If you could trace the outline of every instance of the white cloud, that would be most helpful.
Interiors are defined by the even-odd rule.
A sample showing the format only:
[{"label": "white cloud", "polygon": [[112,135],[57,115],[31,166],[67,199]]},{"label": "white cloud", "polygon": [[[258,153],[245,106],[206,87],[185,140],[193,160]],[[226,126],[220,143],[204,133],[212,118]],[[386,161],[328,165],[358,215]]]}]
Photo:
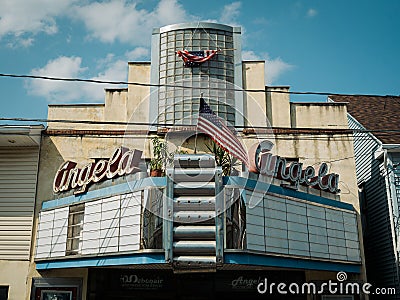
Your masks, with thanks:
[{"label": "white cloud", "polygon": [[295,67],[288,63],[283,61],[280,57],[273,59],[272,60],[267,53],[263,53],[257,54],[253,51],[242,51],[242,60],[265,60],[265,80],[266,85],[270,85],[276,83],[280,76],[281,76],[286,72]]},{"label": "white cloud", "polygon": [[177,23],[189,20],[191,18],[187,13],[181,4],[179,4],[177,0],[161,0],[156,8],[155,8],[154,12],[150,13],[150,17],[154,17],[155,18],[153,26],[160,26],[170,24]]},{"label": "white cloud", "polygon": [[[55,102],[60,101],[67,102],[79,99],[81,93],[79,83],[60,81],[54,81],[38,79],[27,80],[25,87],[28,89],[29,94],[45,98],[50,102]],[[76,78],[81,76],[87,69],[81,66],[82,59],[79,57],[70,57],[62,56],[49,61],[44,67],[32,70],[30,74],[37,76],[42,76],[64,78]]]},{"label": "white cloud", "polygon": [[[20,47],[28,47],[34,44],[34,36],[40,33],[51,35],[58,33],[60,17],[82,22],[88,38],[100,40],[101,42],[108,43],[120,42],[137,46],[146,46],[150,44],[151,33],[153,28],[175,23],[199,20],[198,16],[190,15],[177,0],[160,0],[154,8],[150,9],[140,8],[139,4],[130,0],[87,1],[71,0],[31,0],[27,1],[21,0],[0,0],[0,40],[7,37],[6,45],[13,48]],[[225,23],[236,27],[242,3],[237,1],[224,6],[219,19],[209,21]],[[66,39],[67,43],[71,40],[71,36]]]},{"label": "white cloud", "polygon": [[141,59],[150,59],[150,50],[147,48],[142,47],[138,47],[133,50],[126,53],[125,56],[126,56],[128,60],[133,61]]},{"label": "white cloud", "polygon": [[111,43],[116,41],[136,45],[149,45],[152,28],[174,23],[183,22],[193,19],[193,16],[189,16],[178,0],[160,0],[157,6],[151,10],[139,9],[137,4],[129,0],[90,1],[68,0],[0,0],[0,38],[9,37],[13,40],[7,44],[11,47],[22,46],[26,47],[32,45],[34,41],[32,37],[40,32],[51,36],[59,31],[57,22],[59,17],[65,17],[83,22],[90,38],[98,39],[103,42]]},{"label": "white cloud", "polygon": [[237,19],[240,13],[241,4],[242,3],[237,1],[230,4],[225,5],[222,12],[220,19],[221,23],[227,24],[230,25],[236,25]]},{"label": "white cloud", "polygon": [[[104,69],[95,76],[91,78],[92,80],[105,81],[114,81],[125,82],[127,78],[128,69],[126,60],[119,59],[110,61],[106,64]],[[93,102],[103,102],[105,97],[104,90],[106,88],[117,88],[122,86],[111,84],[107,84],[91,83],[81,85],[81,98],[89,99]]]},{"label": "white cloud", "polygon": [[266,59],[266,85],[275,83],[280,76],[286,72],[292,69],[294,66],[285,62],[279,57],[278,58],[272,59]]},{"label": "white cloud", "polygon": [[169,24],[187,21],[189,17],[183,7],[175,0],[161,0],[157,6],[151,11],[137,8],[136,3],[130,3],[124,0],[113,0],[106,2],[96,2],[80,6],[76,6],[74,16],[84,23],[89,33],[90,37],[99,39],[103,42],[111,43],[117,41],[138,45],[149,45],[152,28]]},{"label": "white cloud", "polygon": [[7,44],[7,47],[12,48],[17,48],[21,47],[26,48],[32,46],[34,42],[34,39],[31,37],[26,38],[20,37],[15,37],[11,42],[10,40]]},{"label": "white cloud", "polygon": [[[71,57],[63,56],[48,61],[46,65],[40,68],[31,70],[31,75],[64,78],[88,78],[92,80],[105,81],[127,82],[128,65],[127,59],[136,59],[149,56],[149,49],[139,47],[127,53],[122,57],[118,58],[113,54],[107,54],[104,58],[97,60],[96,75],[90,77],[88,74],[89,68],[85,67],[81,57]],[[55,103],[59,102],[63,103],[68,102],[100,102],[104,101],[104,88],[117,88],[121,85],[109,84],[91,83],[79,82],[57,81],[37,79],[31,79],[26,81],[25,87],[29,94],[39,97],[45,98],[48,102]]]},{"label": "white cloud", "polygon": [[262,60],[262,58],[253,51],[249,51],[243,50],[242,53],[242,59],[245,60]]},{"label": "white cloud", "polygon": [[36,34],[40,32],[43,32],[49,35],[57,33],[58,29],[55,19],[56,16],[62,15],[67,12],[69,7],[78,0],[31,0],[27,1],[19,0],[0,0],[0,38],[10,35],[18,38],[25,34]]},{"label": "white cloud", "polygon": [[307,17],[311,17],[309,18],[316,16],[318,13],[318,11],[314,9],[310,8],[307,12]]}]

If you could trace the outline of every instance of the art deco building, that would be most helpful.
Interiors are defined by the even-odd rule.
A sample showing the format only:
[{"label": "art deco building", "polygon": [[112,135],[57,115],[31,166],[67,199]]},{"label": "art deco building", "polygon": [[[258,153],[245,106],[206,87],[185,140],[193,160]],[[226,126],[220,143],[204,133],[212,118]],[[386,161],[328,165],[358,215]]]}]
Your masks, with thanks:
[{"label": "art deco building", "polygon": [[[241,29],[219,24],[198,22],[166,26],[153,30],[151,62],[130,62],[127,88],[106,90],[104,104],[49,105],[48,118],[52,120],[72,120],[68,123],[50,122],[42,139],[36,203],[34,234],[34,250],[28,283],[31,287],[31,299],[49,299],[52,295],[61,299],[171,299],[262,298],[268,296],[262,293],[266,278],[271,283],[299,284],[301,292],[290,295],[296,299],[328,299],[328,293],[322,286],[327,281],[356,283],[366,281],[352,134],[348,128],[346,103],[290,103],[289,86],[265,86],[265,61],[243,61],[241,57]],[[201,97],[212,110],[217,130],[222,128],[221,121],[236,130],[219,137],[220,148],[213,149],[212,126],[200,131],[198,125]],[[154,147],[154,137],[167,144],[168,155],[162,176],[150,177],[150,166],[156,166],[155,156],[166,149]],[[301,293],[302,283],[313,283],[321,293]],[[228,153],[245,152],[249,160],[245,164]],[[360,299],[365,296],[355,293],[338,299]],[[271,294],[267,297],[284,297],[274,289]],[[228,165],[220,162],[228,157]]]}]

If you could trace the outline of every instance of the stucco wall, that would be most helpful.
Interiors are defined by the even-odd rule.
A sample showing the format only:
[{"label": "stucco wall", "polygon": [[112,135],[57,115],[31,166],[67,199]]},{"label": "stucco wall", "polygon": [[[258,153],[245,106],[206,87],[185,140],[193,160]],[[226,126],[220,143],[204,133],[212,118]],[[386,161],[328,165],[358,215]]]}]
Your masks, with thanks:
[{"label": "stucco wall", "polygon": [[68,160],[76,162],[79,168],[90,162],[93,162],[95,158],[99,158],[108,159],[116,148],[123,146],[132,149],[137,149],[143,151],[142,158],[149,157],[150,153],[148,136],[139,134],[137,135],[124,136],[116,135],[73,136],[45,136],[42,140],[42,146],[41,157],[39,167],[36,210],[39,210],[43,201],[47,201],[59,197],[53,193],[52,186],[55,175],[62,163]]},{"label": "stucco wall", "polygon": [[[244,92],[244,115],[246,120],[245,125],[250,126],[269,126],[266,116],[267,114],[265,93],[255,92]],[[247,61],[242,63],[243,77],[243,89],[248,90],[264,90],[265,86],[265,61]]]},{"label": "stucco wall", "polygon": [[26,283],[29,266],[29,261],[12,261],[0,260],[0,285],[9,286],[9,296],[8,300],[17,300],[26,299],[27,295],[27,283]]},{"label": "stucco wall", "polygon": [[[289,87],[267,87],[267,93],[249,93],[246,97],[245,113],[249,124],[256,126],[268,126],[265,120],[267,116],[273,127],[296,128],[316,128],[343,129],[347,128],[347,112],[345,103],[290,103],[289,93],[274,93],[274,91],[283,92],[289,92]],[[51,190],[51,182],[58,167],[64,160],[72,160],[82,165],[90,161],[94,158],[107,158],[115,148],[122,145],[144,151],[144,157],[150,157],[150,150],[146,131],[140,134],[125,136],[112,135],[104,136],[87,135],[79,136],[52,136],[43,138],[39,177],[38,198],[37,209],[41,201],[50,199],[54,196]],[[331,172],[340,174],[341,201],[349,202],[355,206],[358,212],[358,198],[356,181],[353,145],[351,136],[338,134],[324,135],[310,133],[301,135],[281,134],[274,139],[276,153],[286,157],[297,158],[306,165],[318,165],[323,162],[327,162]],[[156,108],[149,107],[149,98],[150,88],[136,85],[129,85],[127,89],[106,90],[105,105],[53,105],[49,107],[49,119],[64,119],[124,122],[128,121],[141,122],[148,122],[149,110]],[[252,62],[243,62],[243,87],[247,89],[264,89],[264,61],[254,61]],[[137,130],[147,130],[148,126],[103,125],[63,123],[49,123],[49,129],[74,129]],[[146,83],[150,82],[150,63],[129,63],[128,82]],[[248,147],[261,138],[272,138],[258,133],[257,137],[251,136],[244,136],[244,141]]]},{"label": "stucco wall", "polygon": [[271,126],[276,127],[283,127],[288,128],[291,126],[290,121],[291,116],[290,107],[290,98],[288,92],[290,87],[271,87],[266,87],[267,101],[267,115]]},{"label": "stucco wall", "polygon": [[319,128],[342,129],[348,128],[347,117],[347,111],[345,103],[327,103],[291,103],[290,107],[291,113],[291,127],[296,128]]},{"label": "stucco wall", "polygon": [[[105,92],[105,100],[104,117],[104,121],[125,122],[127,121],[129,117],[127,111],[127,99],[128,89],[107,89]],[[112,126],[108,125],[107,129],[122,127],[120,125]]]},{"label": "stucco wall", "polygon": [[[33,278],[45,277],[50,278],[73,278],[82,279],[82,295],[81,299],[83,300],[87,299],[88,272],[88,269],[84,268],[84,269],[79,268],[61,269],[48,270],[39,272],[35,269],[35,265],[34,263],[30,265],[29,276],[27,280],[29,291],[30,292],[32,284]],[[18,300],[23,299],[28,300],[31,298],[18,298]],[[17,298],[14,299],[17,300]]]},{"label": "stucco wall", "polygon": [[[149,108],[150,98],[150,86],[128,85],[128,90],[127,113],[128,121],[140,122],[147,123],[149,122],[149,110],[154,109],[158,110],[158,108],[156,107]],[[151,67],[150,63],[138,63],[130,62],[128,72],[128,82],[141,83],[150,83],[150,75]],[[148,126],[144,125],[135,126],[135,129],[148,129]],[[156,88],[154,92],[157,92]]]},{"label": "stucco wall", "polygon": [[[123,146],[144,151],[143,157],[150,157],[150,148],[147,132],[148,126],[102,125],[66,123],[49,123],[49,130],[55,129],[96,130],[119,130],[123,131],[127,129],[142,130],[142,133],[136,133],[126,136],[111,133],[105,134],[66,134],[45,136],[42,140],[42,145],[39,172],[36,208],[36,213],[40,210],[43,201],[57,198],[52,191],[52,183],[58,167],[66,160],[72,160],[82,166],[96,158],[108,158],[116,147]],[[352,204],[359,214],[358,191],[356,181],[353,145],[351,136],[344,134],[325,134],[305,133],[301,134],[281,133],[273,136],[260,133],[256,135],[243,135],[243,141],[248,148],[258,140],[266,138],[272,140],[274,144],[273,152],[283,157],[296,158],[306,166],[311,165],[317,169],[322,162],[326,162],[329,167],[329,173],[338,173],[340,177],[340,200]],[[267,87],[267,93],[253,93],[248,95],[246,102],[246,116],[251,124],[257,126],[265,126],[267,115],[273,127],[296,128],[321,128],[338,129],[347,128],[346,109],[345,104],[333,105],[328,103],[320,104],[290,104],[289,93],[273,93],[273,91],[288,91],[288,87]],[[149,107],[149,100],[150,88],[130,84],[127,89],[106,90],[105,104],[95,105],[54,105],[49,107],[49,119],[65,119],[103,121],[120,121],[149,122],[149,110],[158,108]],[[255,89],[264,89],[264,62],[243,62],[244,88]],[[128,81],[146,83],[150,82],[150,63],[130,63]],[[62,271],[52,273],[43,273],[44,276],[61,276]],[[84,271],[77,271],[70,276],[86,276]],[[322,195],[323,192],[310,188],[311,193]],[[190,143],[186,143],[187,150],[193,149]],[[31,276],[38,276],[42,275],[32,271]],[[201,145],[201,138],[196,142]],[[37,220],[37,213],[35,217],[35,227]],[[252,101],[255,106],[249,105]],[[38,228],[34,227],[34,233]]]},{"label": "stucco wall", "polygon": [[[62,121],[66,120],[81,121],[104,121],[104,104],[87,104],[85,105],[49,105],[48,110],[48,119]],[[48,129],[66,129],[64,128],[72,129],[103,129],[103,125],[99,125],[89,124],[81,122],[77,123],[59,122],[48,122]]]},{"label": "stucco wall", "polygon": [[[82,122],[77,123],[59,122],[48,122],[48,129],[59,129],[100,130],[118,130],[133,129],[133,127],[119,124],[109,124],[113,122],[130,122],[149,123],[149,103],[150,87],[137,85],[133,84],[129,84],[127,88],[105,89],[105,100],[104,104],[65,104],[49,105],[48,112],[48,119],[53,120],[66,120],[104,122],[109,122],[104,124],[93,124]],[[150,83],[150,63],[129,63],[128,76],[128,82],[137,83]],[[136,126],[135,124],[134,130],[147,130],[149,126],[145,125]]]},{"label": "stucco wall", "polygon": [[[266,139],[273,142],[274,146],[271,152],[275,155],[288,158],[298,158],[300,163],[305,167],[311,165],[318,171],[318,167],[324,162],[328,164],[329,169],[329,173],[337,173],[340,177],[339,187],[341,191],[339,199],[344,202],[352,204],[359,213],[358,190],[355,174],[354,152],[352,142],[352,136],[345,134],[335,135],[317,134],[301,134],[297,135],[291,134],[276,134],[275,136],[262,134],[258,134],[257,139],[249,135],[244,137],[243,141],[248,149],[259,140]],[[310,193],[321,193],[313,188],[309,188]],[[332,194],[326,193],[325,197],[332,198]]]}]

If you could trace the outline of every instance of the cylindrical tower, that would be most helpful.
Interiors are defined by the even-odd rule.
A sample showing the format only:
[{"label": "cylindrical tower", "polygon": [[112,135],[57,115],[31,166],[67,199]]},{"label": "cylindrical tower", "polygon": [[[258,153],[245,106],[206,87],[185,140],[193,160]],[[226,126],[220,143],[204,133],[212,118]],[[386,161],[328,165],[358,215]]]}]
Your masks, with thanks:
[{"label": "cylindrical tower", "polygon": [[[196,125],[199,106],[199,100],[201,93],[214,112],[233,125],[239,126],[243,125],[243,93],[232,90],[242,88],[242,73],[240,28],[213,23],[198,22],[164,26],[153,30],[152,47],[151,83],[160,85],[159,89],[153,86],[150,98],[150,119],[151,123]],[[190,55],[207,57],[207,53],[213,53],[206,50],[217,50],[217,54],[201,63],[185,63],[182,58],[177,55],[178,51],[187,50]]]}]

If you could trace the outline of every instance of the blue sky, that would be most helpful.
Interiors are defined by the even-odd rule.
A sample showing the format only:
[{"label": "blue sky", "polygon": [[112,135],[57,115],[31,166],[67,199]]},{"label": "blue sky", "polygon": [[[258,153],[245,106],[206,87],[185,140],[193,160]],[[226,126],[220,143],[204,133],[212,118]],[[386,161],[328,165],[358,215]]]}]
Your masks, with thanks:
[{"label": "blue sky", "polygon": [[[292,91],[305,91],[361,94],[400,95],[400,34],[399,1],[339,0],[330,1],[316,0],[203,1],[150,0],[146,1],[113,0],[105,1],[71,0],[0,0],[0,73],[95,79],[117,81],[127,81],[127,61],[149,61],[151,28],[174,23],[205,20],[242,27],[243,37],[242,55],[244,59],[266,60],[266,76],[268,85],[289,85]],[[100,103],[104,101],[103,90],[106,86],[93,84],[54,82],[0,77],[1,101],[1,118],[47,118],[47,104],[54,103]],[[295,101],[325,101],[326,97],[294,96],[290,98]]]}]

